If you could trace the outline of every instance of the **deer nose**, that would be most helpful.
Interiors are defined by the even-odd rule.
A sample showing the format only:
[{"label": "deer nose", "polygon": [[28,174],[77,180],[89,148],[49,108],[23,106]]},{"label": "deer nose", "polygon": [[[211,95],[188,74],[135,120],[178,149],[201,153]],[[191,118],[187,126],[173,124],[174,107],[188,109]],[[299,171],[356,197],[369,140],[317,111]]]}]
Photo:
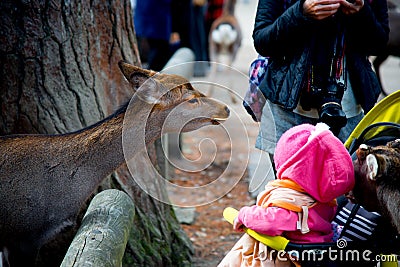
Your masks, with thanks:
[{"label": "deer nose", "polygon": [[230,111],[228,107],[226,105],[225,108],[224,107],[226,114],[227,112],[228,117],[230,115]]},{"label": "deer nose", "polygon": [[369,147],[367,145],[363,144],[362,143],[356,151],[356,154],[358,159],[363,161],[367,156],[369,153]]}]

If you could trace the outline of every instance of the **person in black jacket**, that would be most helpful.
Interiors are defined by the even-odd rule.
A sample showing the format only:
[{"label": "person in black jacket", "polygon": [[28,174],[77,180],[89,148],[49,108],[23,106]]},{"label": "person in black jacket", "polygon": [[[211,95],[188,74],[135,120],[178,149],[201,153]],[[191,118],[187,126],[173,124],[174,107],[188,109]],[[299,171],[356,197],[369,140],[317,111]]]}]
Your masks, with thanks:
[{"label": "person in black jacket", "polygon": [[172,55],[169,42],[172,30],[171,0],[136,0],[133,18],[134,18],[134,23],[139,49],[141,60],[148,63],[147,68],[156,71],[161,71]]},{"label": "person in black jacket", "polygon": [[[376,103],[381,89],[376,75],[367,56],[379,54],[384,48],[388,40],[389,30],[387,4],[387,0],[323,0],[259,0],[253,34],[255,48],[260,55],[270,57],[265,77],[259,86],[269,103],[264,107],[256,147],[266,151],[272,156],[274,152],[276,142],[285,131],[294,126],[303,123],[315,124],[319,121],[326,122],[343,142],[362,118]],[[270,126],[274,120],[275,127]]]}]

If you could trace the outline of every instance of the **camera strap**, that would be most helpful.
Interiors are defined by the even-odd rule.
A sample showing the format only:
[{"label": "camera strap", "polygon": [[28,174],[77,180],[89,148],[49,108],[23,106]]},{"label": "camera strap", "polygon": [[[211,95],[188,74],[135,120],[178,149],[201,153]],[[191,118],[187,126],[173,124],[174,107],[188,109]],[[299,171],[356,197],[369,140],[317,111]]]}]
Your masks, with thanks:
[{"label": "camera strap", "polygon": [[343,14],[339,13],[334,16],[323,20],[315,25],[315,30],[314,37],[311,42],[311,60],[308,74],[307,87],[303,89],[305,94],[301,97],[300,102],[304,110],[309,110],[312,108],[318,108],[319,121],[328,124],[332,132],[337,135],[342,127],[346,126],[347,120],[346,115],[343,111],[341,105],[342,98],[347,87],[347,69],[345,63],[345,32]]},{"label": "camera strap", "polygon": [[347,82],[346,75],[347,77],[347,72],[345,69],[345,31],[344,26],[342,22],[342,20],[339,16],[337,25],[338,29],[336,36],[335,41],[333,48],[334,49],[332,61],[331,66],[330,77],[335,79],[338,82],[342,82],[346,85],[345,89],[347,86]]},{"label": "camera strap", "polygon": [[307,92],[315,88],[326,88],[328,84],[334,82],[343,84],[345,89],[347,88],[347,73],[345,63],[345,32],[343,19],[340,13],[334,17],[321,21],[321,23],[315,30],[315,36],[319,38],[313,38],[311,42],[311,63],[309,69],[308,75]]}]

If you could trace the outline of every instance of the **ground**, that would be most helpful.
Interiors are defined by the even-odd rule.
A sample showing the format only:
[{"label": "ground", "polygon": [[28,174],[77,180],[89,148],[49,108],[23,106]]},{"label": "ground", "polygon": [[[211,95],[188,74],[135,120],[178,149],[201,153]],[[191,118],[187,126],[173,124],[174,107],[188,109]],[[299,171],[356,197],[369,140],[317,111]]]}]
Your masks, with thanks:
[{"label": "ground", "polygon": [[[194,223],[190,225],[182,224],[182,227],[194,245],[195,253],[193,260],[193,266],[217,266],[224,256],[233,246],[242,234],[233,231],[232,226],[222,218],[222,213],[225,207],[231,207],[240,208],[241,205],[249,205],[254,203],[254,199],[247,193],[248,185],[247,179],[240,179],[238,184],[226,195],[218,200],[203,206],[196,207],[196,218]],[[206,181],[211,182],[210,178],[206,174],[192,174],[193,181],[183,183],[187,186],[192,186],[199,181]],[[179,180],[179,173],[175,181]]]},{"label": "ground", "polygon": [[[174,168],[171,182],[184,188],[196,188],[200,190],[190,191],[181,191],[170,195],[171,200],[176,204],[184,206],[188,204],[189,199],[196,199],[200,201],[195,206],[196,214],[193,224],[182,224],[182,227],[192,242],[195,250],[193,261],[193,266],[216,266],[237,241],[242,234],[235,232],[230,224],[223,219],[222,212],[227,207],[233,207],[237,209],[245,205],[251,205],[255,203],[255,199],[249,193],[249,180],[248,170],[250,154],[255,153],[254,143],[255,137],[258,132],[258,124],[253,123],[248,115],[244,112],[239,117],[245,118],[241,121],[246,127],[246,132],[242,133],[236,129],[238,118],[232,118],[232,121],[227,121],[223,129],[228,133],[224,135],[220,129],[213,127],[189,134],[183,138],[184,142],[182,151],[185,159],[200,166],[208,166],[198,171],[184,171],[182,167]],[[201,191],[201,186],[209,185],[213,187],[205,193]],[[230,109],[236,109],[231,104]],[[240,108],[240,104],[236,104],[236,107]],[[208,143],[204,140],[212,141]],[[217,195],[213,195],[210,191]]]}]

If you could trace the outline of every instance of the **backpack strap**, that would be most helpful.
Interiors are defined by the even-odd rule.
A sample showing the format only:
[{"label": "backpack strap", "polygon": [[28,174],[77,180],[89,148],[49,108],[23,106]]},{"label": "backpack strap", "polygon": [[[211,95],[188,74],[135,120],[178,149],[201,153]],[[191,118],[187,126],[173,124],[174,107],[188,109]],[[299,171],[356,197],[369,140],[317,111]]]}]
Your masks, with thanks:
[{"label": "backpack strap", "polygon": [[310,231],[308,225],[308,210],[316,205],[318,202],[304,191],[298,184],[291,180],[286,179],[284,180],[274,180],[268,183],[264,191],[260,193],[257,199],[257,205],[267,208],[268,207],[278,207],[286,209],[298,213],[297,229],[301,231],[302,234],[308,233]]},{"label": "backpack strap", "polygon": [[305,206],[302,206],[302,212],[300,212],[298,213],[299,219],[297,223],[297,229],[300,230],[302,234],[308,233],[310,230],[307,223],[308,219],[308,211],[309,207]]}]

